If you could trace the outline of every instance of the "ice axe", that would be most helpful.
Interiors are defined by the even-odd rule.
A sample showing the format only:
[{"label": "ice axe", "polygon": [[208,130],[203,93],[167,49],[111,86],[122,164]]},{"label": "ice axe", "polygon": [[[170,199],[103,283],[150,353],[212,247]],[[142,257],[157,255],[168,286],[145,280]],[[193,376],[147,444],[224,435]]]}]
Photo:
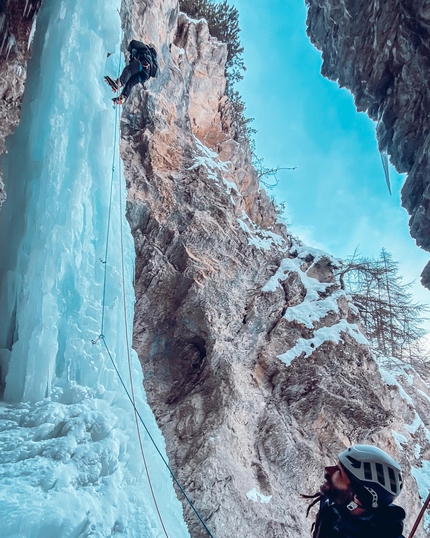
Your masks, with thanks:
[{"label": "ice axe", "polygon": [[408,537],[408,538],[412,538],[413,537],[424,514],[430,503],[430,491],[424,503],[422,508]]}]

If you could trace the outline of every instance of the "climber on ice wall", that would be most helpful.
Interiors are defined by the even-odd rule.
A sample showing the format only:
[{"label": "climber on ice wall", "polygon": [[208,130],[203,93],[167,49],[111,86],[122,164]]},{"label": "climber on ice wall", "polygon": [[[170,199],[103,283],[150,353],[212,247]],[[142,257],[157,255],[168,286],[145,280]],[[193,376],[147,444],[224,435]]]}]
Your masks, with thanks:
[{"label": "climber on ice wall", "polygon": [[314,499],[308,508],[308,514],[311,507],[319,501],[319,511],[312,527],[313,531],[312,538],[403,538],[403,522],[405,515],[404,509],[391,503],[400,494],[402,487],[402,472],[398,463],[390,456],[379,448],[369,445],[355,445],[340,453],[337,465],[326,467],[324,476],[325,480],[316,496],[302,496]]},{"label": "climber on ice wall", "polygon": [[118,79],[113,79],[108,76],[104,76],[105,80],[115,93],[121,88],[123,88],[120,95],[112,99],[114,105],[122,105],[129,95],[132,87],[139,83],[143,83],[152,77],[156,77],[158,73],[158,67],[157,54],[155,48],[151,45],[147,45],[142,42],[133,39],[129,44],[127,49],[130,54],[129,62],[124,69]]}]

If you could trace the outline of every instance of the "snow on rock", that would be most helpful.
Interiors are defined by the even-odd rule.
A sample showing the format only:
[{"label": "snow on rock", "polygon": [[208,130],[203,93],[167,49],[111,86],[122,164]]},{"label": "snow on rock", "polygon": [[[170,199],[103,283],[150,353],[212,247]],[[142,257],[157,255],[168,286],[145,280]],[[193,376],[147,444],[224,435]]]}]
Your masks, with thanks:
[{"label": "snow on rock", "polygon": [[314,336],[312,338],[304,339],[303,338],[299,339],[295,346],[283,354],[277,356],[278,358],[288,366],[297,357],[308,357],[325,342],[329,342],[339,343],[342,337],[342,334],[347,333],[353,337],[357,342],[365,345],[368,343],[367,340],[356,325],[352,325],[343,319],[337,323],[329,327],[323,327],[314,332]]},{"label": "snow on rock", "polygon": [[[391,431],[396,444],[404,454],[406,460],[411,464],[410,475],[415,481],[422,502],[426,500],[430,486],[430,468],[429,463],[426,459],[430,453],[430,429],[428,409],[429,399],[429,387],[413,367],[393,357],[377,357],[376,359],[383,379],[387,386],[396,391],[400,399],[404,402],[405,406],[395,403],[396,415],[396,430]],[[428,530],[430,525],[430,518],[426,517],[424,528]],[[393,404],[395,399],[393,395]]]},{"label": "snow on rock", "polygon": [[241,228],[248,236],[248,244],[252,245],[256,248],[264,250],[269,250],[274,247],[281,251],[284,251],[288,249],[288,241],[282,236],[267,230],[262,229],[256,226],[246,214],[243,210],[242,212],[242,218],[238,218],[238,223]]},{"label": "snow on rock", "polygon": [[[430,461],[426,460],[421,460],[421,467],[417,467],[411,466],[411,472],[413,477],[416,481],[420,496],[423,502],[427,499],[430,491]],[[424,521],[424,528],[428,533],[430,530],[430,516],[426,510],[423,517]]]},{"label": "snow on rock", "polygon": [[392,430],[392,434],[395,441],[397,445],[400,450],[403,450],[405,444],[406,445],[408,443],[408,439],[403,435],[399,433],[394,430]]},{"label": "snow on rock", "polygon": [[246,495],[248,499],[254,502],[258,502],[267,504],[271,502],[272,497],[271,495],[267,496],[262,494],[258,492],[256,488],[253,488],[253,489],[247,492]]},{"label": "snow on rock", "polygon": [[[335,280],[331,269],[339,265],[339,260],[333,258],[326,253],[318,249],[309,248],[294,242],[289,252],[296,257],[283,259],[279,268],[263,287],[262,292],[275,292],[278,287],[282,287],[282,283],[293,275],[299,278],[299,293],[291,300],[292,306],[287,306],[283,317],[287,321],[296,325],[303,326],[310,330],[308,335],[304,338],[299,338],[293,347],[277,357],[288,366],[297,357],[308,357],[325,342],[330,341],[339,343],[344,333],[351,335],[359,344],[368,345],[367,340],[357,324],[349,320],[356,312],[348,314],[347,297]],[[327,323],[328,316],[332,318],[331,322]],[[327,326],[321,326],[324,319]]]}]

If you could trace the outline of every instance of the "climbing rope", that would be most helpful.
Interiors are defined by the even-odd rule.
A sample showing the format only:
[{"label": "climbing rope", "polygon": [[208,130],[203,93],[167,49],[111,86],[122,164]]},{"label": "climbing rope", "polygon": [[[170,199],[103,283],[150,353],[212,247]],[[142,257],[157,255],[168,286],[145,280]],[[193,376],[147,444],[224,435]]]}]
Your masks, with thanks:
[{"label": "climbing rope", "polygon": [[[151,493],[158,516],[165,535],[168,538],[169,537],[162,518],[155,495],[150,476],[143,446],[139,423],[141,423],[154,447],[169,471],[175,483],[203,526],[210,537],[214,538],[214,536],[188,496],[157,445],[137,408],[136,403],[132,373],[130,345],[128,330],[128,321],[125,287],[124,247],[123,236],[123,208],[122,191],[120,182],[121,178],[121,163],[118,140],[119,136],[119,107],[115,106],[114,139],[111,180],[107,226],[107,230],[105,254],[104,260],[100,259],[104,266],[101,330],[100,335],[91,343],[95,344],[102,340],[104,346],[122,386],[133,408],[140,449]],[[112,210],[113,190],[115,171],[115,161],[117,148],[118,163],[119,193],[120,242],[121,260],[122,290],[126,345],[130,387],[129,391],[116,365],[115,361],[106,341],[104,334],[105,311],[106,297],[108,254]],[[120,63],[118,69],[118,78],[120,70]]]},{"label": "climbing rope", "polygon": [[157,445],[145,423],[139,411],[135,405],[130,394],[115,363],[112,355],[106,343],[104,336],[101,336],[101,340],[105,346],[114,368],[122,386],[136,413],[149,438],[153,444],[157,452],[170,473],[174,481],[184,497],[211,538],[215,538],[214,537],[210,530],[190,499],[166,460]]},{"label": "climbing rope", "polygon": [[418,527],[430,503],[430,491],[424,503],[412,529],[408,537],[409,538],[413,538]]},{"label": "climbing rope", "polygon": [[114,182],[115,164],[115,155],[117,144],[118,120],[118,112],[117,109],[115,113],[114,128],[113,155],[111,171],[111,179],[110,192],[108,213],[107,226],[107,233],[106,240],[105,255],[104,260],[100,259],[100,260],[104,265],[103,294],[102,295],[102,311],[101,330],[100,335],[101,337],[104,333],[105,303],[106,297],[107,271],[108,253],[110,230],[111,214],[112,207],[113,189]]},{"label": "climbing rope", "polygon": [[[154,504],[164,532],[167,538],[169,537],[163,521],[155,495],[152,484],[143,447],[135,401],[134,386],[132,373],[130,347],[128,331],[128,325],[125,282],[124,252],[123,233],[123,221],[122,217],[123,213],[123,206],[121,185],[119,183],[119,209],[120,231],[121,268],[122,282],[122,289],[125,331],[128,367],[132,401],[134,411],[136,427],[143,461]],[[118,150],[118,167],[119,177],[121,180],[121,162],[119,148]],[[115,110],[119,111],[118,105]]]},{"label": "climbing rope", "polygon": [[[116,153],[118,160],[118,164],[117,168],[119,181],[118,180],[119,196],[120,200],[119,207],[120,235],[121,262],[122,289],[126,345],[131,393],[131,400],[134,410],[135,420],[140,449],[144,466],[155,508],[157,513],[166,538],[169,538],[155,495],[147,464],[140,430],[138,417],[136,413],[135,396],[132,372],[131,361],[129,338],[128,333],[128,322],[126,302],[123,234],[122,213],[123,205],[122,200],[120,156],[118,140],[119,138],[119,107],[115,106],[115,113],[112,164],[111,171],[111,180],[108,212],[105,257],[102,261],[104,267],[101,331],[99,336],[95,343],[102,339],[112,363],[114,363],[113,359],[104,337],[104,328],[106,296],[108,256],[112,209],[113,191],[115,175],[115,165]],[[117,75],[117,79],[120,76],[121,56],[119,56]],[[116,367],[114,364],[116,372],[119,373]]]}]

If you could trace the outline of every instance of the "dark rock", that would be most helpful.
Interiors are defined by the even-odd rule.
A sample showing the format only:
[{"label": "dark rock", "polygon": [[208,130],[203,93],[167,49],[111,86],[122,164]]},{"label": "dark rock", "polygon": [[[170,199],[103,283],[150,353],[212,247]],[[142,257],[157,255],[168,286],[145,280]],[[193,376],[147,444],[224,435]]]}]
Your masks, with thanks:
[{"label": "dark rock", "polygon": [[[402,192],[402,203],[410,215],[410,231],[419,246],[430,252],[430,167],[428,158],[430,125],[428,115],[430,104],[430,87],[428,74],[430,65],[430,3],[417,0],[394,0],[388,3],[377,0],[305,0],[309,7],[307,20],[308,34],[313,44],[323,52],[322,74],[351,91],[354,96],[357,109],[366,112],[377,124],[377,136],[380,150],[385,151],[398,171],[408,173]],[[423,276],[422,283],[429,288],[429,279]]]}]

